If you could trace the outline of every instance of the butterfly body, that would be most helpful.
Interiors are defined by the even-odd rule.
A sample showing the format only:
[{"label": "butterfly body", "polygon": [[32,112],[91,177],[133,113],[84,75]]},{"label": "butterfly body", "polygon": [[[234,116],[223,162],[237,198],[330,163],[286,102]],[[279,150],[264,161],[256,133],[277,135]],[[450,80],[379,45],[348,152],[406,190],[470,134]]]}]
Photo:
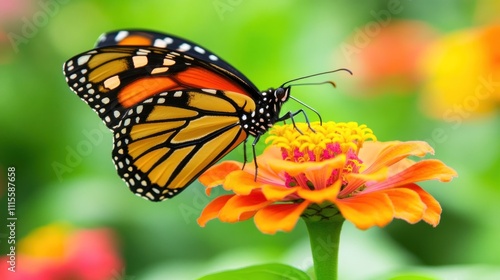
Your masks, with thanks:
[{"label": "butterfly body", "polygon": [[95,111],[114,135],[113,159],[118,173],[134,193],[152,201],[159,201],[175,196],[205,171],[251,135],[258,138],[280,119],[281,106],[290,97],[290,87],[280,87],[261,92],[240,72],[211,52],[189,41],[170,35],[150,31],[130,30],[107,33],[99,38],[96,48],[76,56],[66,62],[63,67],[67,82],[71,89]]}]

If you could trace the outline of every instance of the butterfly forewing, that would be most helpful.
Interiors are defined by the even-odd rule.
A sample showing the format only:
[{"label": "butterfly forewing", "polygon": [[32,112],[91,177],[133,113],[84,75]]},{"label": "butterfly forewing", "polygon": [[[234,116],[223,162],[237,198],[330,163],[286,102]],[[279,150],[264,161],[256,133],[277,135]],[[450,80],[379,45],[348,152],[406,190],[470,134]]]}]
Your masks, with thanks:
[{"label": "butterfly forewing", "polygon": [[64,70],[68,84],[74,92],[94,109],[110,129],[116,126],[123,117],[124,112],[129,108],[158,93],[174,90],[208,88],[238,92],[245,94],[246,92],[240,85],[236,84],[226,75],[203,62],[194,60],[191,57],[164,49],[132,47],[121,46],[123,47],[109,47],[93,50],[70,59],[64,66]]},{"label": "butterfly forewing", "polygon": [[239,83],[249,92],[258,92],[258,90],[254,84],[234,67],[212,52],[205,48],[193,42],[173,35],[141,30],[120,30],[102,34],[99,38],[96,44],[96,48],[119,45],[122,46],[151,46],[159,48],[163,48],[187,55],[197,60],[205,62],[213,67],[225,72],[233,78]]}]

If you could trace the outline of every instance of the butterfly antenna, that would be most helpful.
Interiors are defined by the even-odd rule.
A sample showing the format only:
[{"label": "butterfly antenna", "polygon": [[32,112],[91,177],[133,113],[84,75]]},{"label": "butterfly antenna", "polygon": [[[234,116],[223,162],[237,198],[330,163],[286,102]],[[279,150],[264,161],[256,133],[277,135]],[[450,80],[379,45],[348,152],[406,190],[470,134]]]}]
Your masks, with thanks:
[{"label": "butterfly antenna", "polygon": [[[281,87],[285,87],[288,84],[295,81],[304,79],[317,76],[328,74],[336,72],[343,71],[347,72],[352,75],[354,74],[348,69],[344,68],[339,68],[341,69],[338,69],[330,71],[322,72],[314,74],[301,77],[290,80],[282,84]],[[333,85],[335,86],[334,82]]]},{"label": "butterfly antenna", "polygon": [[336,87],[336,86],[335,82],[331,81],[326,81],[322,82],[318,82],[304,83],[290,84],[289,86],[297,86],[314,85],[331,84],[335,89]]}]

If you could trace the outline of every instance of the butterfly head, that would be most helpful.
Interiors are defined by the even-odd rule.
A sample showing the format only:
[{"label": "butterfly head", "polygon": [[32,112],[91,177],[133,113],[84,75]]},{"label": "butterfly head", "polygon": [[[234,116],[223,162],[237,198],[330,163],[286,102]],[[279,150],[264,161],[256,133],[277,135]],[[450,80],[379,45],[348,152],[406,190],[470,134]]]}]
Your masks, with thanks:
[{"label": "butterfly head", "polygon": [[265,103],[269,103],[282,104],[288,100],[290,96],[290,86],[285,86],[287,87],[270,88],[267,90],[263,92],[261,92],[262,102]]},{"label": "butterfly head", "polygon": [[275,89],[271,88],[260,93],[260,98],[256,103],[255,110],[249,114],[243,114],[241,117],[241,123],[243,128],[251,135],[256,136],[264,134],[280,117],[280,111],[283,104],[285,102],[290,98],[290,87],[279,87]]},{"label": "butterfly head", "polygon": [[283,103],[287,101],[290,96],[290,91],[291,87],[289,86],[285,86],[287,87],[279,87],[273,91],[275,92],[273,93],[276,101],[279,102]]},{"label": "butterfly head", "polygon": [[285,87],[271,88],[266,91],[261,92],[262,99],[257,106],[265,109],[265,111],[270,111],[270,116],[272,120],[276,120],[279,118],[279,114],[281,107],[290,97],[290,92],[291,86],[287,86]]}]

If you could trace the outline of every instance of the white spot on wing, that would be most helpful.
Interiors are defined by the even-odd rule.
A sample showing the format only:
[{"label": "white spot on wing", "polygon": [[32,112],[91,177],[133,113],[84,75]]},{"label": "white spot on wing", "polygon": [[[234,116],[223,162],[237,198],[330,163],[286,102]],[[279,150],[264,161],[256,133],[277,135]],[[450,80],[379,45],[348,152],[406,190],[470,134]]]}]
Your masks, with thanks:
[{"label": "white spot on wing", "polygon": [[143,108],[143,107],[144,106],[140,105],[138,106],[137,106],[136,110],[137,114],[140,114],[142,112]]},{"label": "white spot on wing", "polygon": [[213,94],[216,94],[217,91],[214,89],[202,89],[202,91]]},{"label": "white spot on wing", "polygon": [[169,69],[169,67],[156,67],[158,68],[154,68],[151,72],[151,74],[155,74],[167,72]]},{"label": "white spot on wing", "polygon": [[135,53],[138,55],[146,55],[150,53],[152,51],[145,49],[140,49]]},{"label": "white spot on wing", "polygon": [[108,89],[112,90],[116,88],[120,85],[120,78],[116,75],[109,78],[104,81],[104,87],[108,88]]},{"label": "white spot on wing", "polygon": [[131,58],[133,59],[132,60],[135,68],[137,68],[142,67],[148,64],[148,58],[145,56],[135,56]]},{"label": "white spot on wing", "polygon": [[80,56],[77,60],[78,65],[82,65],[88,62],[91,56],[92,55],[82,55],[84,56]]},{"label": "white spot on wing", "polygon": [[173,43],[173,39],[169,37],[165,37],[163,40],[168,44],[166,45],[171,44]]},{"label": "white spot on wing", "polygon": [[119,31],[115,37],[115,42],[116,40],[118,42],[122,40],[129,35],[129,32],[127,31],[120,31],[120,33]]},{"label": "white spot on wing", "polygon": [[195,51],[201,54],[204,54],[205,52],[206,51],[202,48],[198,46],[195,46],[194,49]]},{"label": "white spot on wing", "polygon": [[171,59],[165,58],[163,61],[163,65],[166,66],[170,66],[175,64],[175,61]]},{"label": "white spot on wing", "polygon": [[182,52],[189,51],[187,50],[191,49],[191,45],[187,44],[188,43],[184,43],[180,45],[177,50]]},{"label": "white spot on wing", "polygon": [[168,45],[167,44],[164,40],[160,39],[156,39],[153,44],[153,46],[157,47],[164,48]]}]

